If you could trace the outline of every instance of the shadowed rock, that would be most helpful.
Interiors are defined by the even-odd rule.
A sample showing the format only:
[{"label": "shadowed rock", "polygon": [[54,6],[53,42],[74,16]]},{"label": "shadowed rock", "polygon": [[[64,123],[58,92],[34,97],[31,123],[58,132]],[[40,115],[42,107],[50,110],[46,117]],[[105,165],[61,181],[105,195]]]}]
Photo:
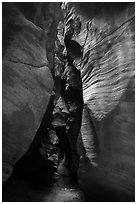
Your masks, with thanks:
[{"label": "shadowed rock", "polygon": [[[79,66],[81,73],[83,85],[83,92],[84,104],[86,105],[88,113],[83,115],[82,122],[81,134],[88,162],[85,157],[85,163],[80,161],[79,177],[82,189],[83,188],[86,195],[87,201],[134,201],[135,189],[135,144],[135,118],[134,114],[135,110],[135,97],[134,93],[135,87],[135,72],[134,68],[135,56],[135,46],[134,35],[135,37],[134,24],[135,17],[134,8],[134,3],[86,3],[74,3],[68,5],[72,17],[75,21],[76,16],[79,15],[81,19],[81,31],[78,36],[72,34],[72,39],[78,42],[83,48],[83,58]],[[74,5],[73,10],[71,8],[72,4]]]},{"label": "shadowed rock", "polygon": [[3,45],[3,85],[2,89],[3,93],[3,105],[2,109],[3,115],[3,138],[2,142],[3,150],[3,182],[6,182],[10,176],[14,165],[27,151],[35,136],[36,132],[40,125],[43,116],[46,111],[53,88],[53,78],[51,72],[54,52],[53,51],[57,25],[61,17],[60,4],[58,3],[7,3],[3,2],[3,33],[2,37]]}]

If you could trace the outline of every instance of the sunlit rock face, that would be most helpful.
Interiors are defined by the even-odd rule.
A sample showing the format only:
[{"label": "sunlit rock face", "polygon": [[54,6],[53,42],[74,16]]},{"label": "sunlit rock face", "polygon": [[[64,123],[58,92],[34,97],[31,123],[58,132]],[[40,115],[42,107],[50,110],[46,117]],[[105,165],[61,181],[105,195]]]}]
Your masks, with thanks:
[{"label": "sunlit rock face", "polygon": [[[134,83],[135,75],[134,64],[135,56],[134,49],[135,43],[134,39],[135,31],[134,33],[135,22],[134,3],[119,4],[103,3],[74,3],[72,8],[70,4],[68,17],[74,19],[75,24],[71,21],[71,27],[74,27],[73,39],[80,43],[83,48],[83,61],[77,62],[80,67],[83,84],[83,93],[85,108],[84,106],[81,131],[82,139],[86,153],[86,159],[82,154],[79,171],[79,176],[81,185],[85,191],[87,200],[106,201],[134,201],[134,182],[135,178],[134,171],[135,166],[134,159],[135,125],[135,115],[134,117],[135,107]],[[81,25],[80,32],[76,32],[76,19],[79,15]]]},{"label": "sunlit rock face", "polygon": [[28,149],[33,139],[40,124],[44,114],[46,111],[52,91],[54,83],[51,72],[53,67],[54,47],[54,43],[56,36],[57,26],[61,16],[60,7],[60,3],[3,3],[3,75],[2,73],[3,81],[3,89],[2,87],[3,95],[3,135],[2,145],[3,151],[2,155],[3,157],[3,182],[6,182],[11,174],[14,165]]}]

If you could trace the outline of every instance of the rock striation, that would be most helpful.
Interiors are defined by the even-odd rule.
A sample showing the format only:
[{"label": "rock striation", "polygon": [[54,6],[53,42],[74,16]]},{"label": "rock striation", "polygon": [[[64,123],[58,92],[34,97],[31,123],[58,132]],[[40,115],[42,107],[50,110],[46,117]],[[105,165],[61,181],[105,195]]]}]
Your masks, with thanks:
[{"label": "rock striation", "polygon": [[3,137],[2,142],[3,154],[3,184],[9,179],[13,170],[13,176],[21,178],[26,177],[38,184],[43,182],[49,184],[52,182],[52,177],[58,168],[60,160],[66,157],[65,165],[76,173],[78,167],[79,183],[85,194],[86,201],[134,201],[135,193],[135,81],[135,18],[134,3],[96,3],[80,2],[64,4],[48,2],[44,3],[30,2],[16,3],[3,3],[3,40],[3,48],[2,52],[3,58],[2,80],[3,86],[2,90],[3,104],[2,110],[3,116],[2,122],[3,128]]},{"label": "rock striation", "polygon": [[[135,122],[135,92],[135,72],[134,68],[135,64],[135,43],[134,39],[135,35],[135,22],[134,3],[112,3],[69,3],[67,6],[68,16],[66,29],[70,31],[71,38],[78,42],[83,47],[83,59],[77,63],[81,71],[83,86],[84,107],[81,130],[81,135],[86,154],[81,156],[79,172],[79,177],[81,185],[85,192],[88,201],[94,200],[99,201],[134,201],[135,179]],[[77,27],[79,28],[77,33]]]}]

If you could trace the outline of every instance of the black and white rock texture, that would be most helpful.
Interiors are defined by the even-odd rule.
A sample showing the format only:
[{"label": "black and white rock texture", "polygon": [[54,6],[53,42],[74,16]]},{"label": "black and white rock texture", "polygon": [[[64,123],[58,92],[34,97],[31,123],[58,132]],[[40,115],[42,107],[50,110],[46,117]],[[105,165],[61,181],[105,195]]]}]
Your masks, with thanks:
[{"label": "black and white rock texture", "polygon": [[[56,158],[59,154],[56,148],[58,143],[56,136],[62,138],[60,146],[66,150],[66,154],[70,155],[71,151],[69,145],[74,142],[74,148],[77,144],[77,153],[74,149],[74,156],[78,153],[80,158],[79,171],[79,182],[84,192],[87,201],[134,201],[135,191],[135,91],[135,20],[134,3],[69,3],[62,6],[64,12],[62,16],[61,4],[49,2],[45,3],[24,3],[3,3],[3,72],[2,76],[3,106],[3,138],[2,142],[3,154],[3,184],[7,181],[11,174],[15,163],[27,152],[27,159],[31,156],[35,149],[41,153],[41,158],[51,154],[48,158],[52,163],[51,168],[58,165],[59,158]],[[74,66],[80,70],[82,82],[82,88],[79,94],[83,94],[84,106],[77,96],[77,91],[74,94],[76,105],[71,100],[71,93],[65,97],[65,91],[68,88],[69,80],[79,89],[78,82],[71,72],[71,68],[66,69],[66,60],[64,57],[66,53],[65,47],[70,39],[77,42],[81,45],[83,58],[79,59],[80,53],[77,46],[70,46],[73,48],[70,53],[76,59]],[[43,178],[43,173],[40,174],[40,167],[45,172],[42,164],[47,167],[44,162],[39,160],[36,155],[36,162],[29,164],[34,171],[34,178],[38,171],[39,176],[38,180]],[[69,142],[66,136],[66,126],[67,124],[69,134],[74,133],[76,137]],[[75,107],[74,116],[74,123],[67,123]],[[46,131],[50,130],[48,135],[43,143],[42,135],[45,134],[43,126]],[[65,86],[62,83],[62,73],[66,73]],[[60,21],[63,17],[66,21]],[[67,38],[63,39],[67,33]],[[81,126],[80,134],[78,135]]]},{"label": "black and white rock texture", "polygon": [[[134,201],[135,179],[135,106],[135,43],[134,39],[135,33],[135,22],[134,3],[112,3],[80,3],[73,3],[68,5],[68,17],[66,29],[71,31],[70,34],[83,48],[83,58],[80,62],[76,62],[80,67],[83,84],[83,90],[84,106],[81,131],[82,140],[86,151],[86,155],[82,155],[79,170],[79,176],[81,185],[86,192],[87,200],[91,201],[95,198],[98,201],[106,200],[111,201]],[[76,25],[80,25],[77,33],[76,31]]]},{"label": "black and white rock texture", "polygon": [[61,13],[60,3],[35,3],[27,2],[21,3],[3,3],[3,35],[2,33],[3,41],[3,70],[2,77],[3,88],[2,86],[3,108],[2,110],[3,116],[2,122],[3,126],[3,134],[2,145],[3,151],[2,155],[3,159],[3,182],[4,184],[11,175],[14,164],[26,153],[36,134],[48,105],[54,84],[52,74],[54,59],[54,47],[57,31],[57,26],[62,16]]}]

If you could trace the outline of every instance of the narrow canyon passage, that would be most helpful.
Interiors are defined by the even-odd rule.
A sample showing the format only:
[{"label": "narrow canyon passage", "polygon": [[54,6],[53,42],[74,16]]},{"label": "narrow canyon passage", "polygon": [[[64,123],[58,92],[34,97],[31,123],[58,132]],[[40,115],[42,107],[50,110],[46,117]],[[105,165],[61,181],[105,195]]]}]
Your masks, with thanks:
[{"label": "narrow canyon passage", "polygon": [[2,202],[111,202],[116,201],[121,202],[135,202],[135,2],[2,2],[2,8],[2,132]]}]

